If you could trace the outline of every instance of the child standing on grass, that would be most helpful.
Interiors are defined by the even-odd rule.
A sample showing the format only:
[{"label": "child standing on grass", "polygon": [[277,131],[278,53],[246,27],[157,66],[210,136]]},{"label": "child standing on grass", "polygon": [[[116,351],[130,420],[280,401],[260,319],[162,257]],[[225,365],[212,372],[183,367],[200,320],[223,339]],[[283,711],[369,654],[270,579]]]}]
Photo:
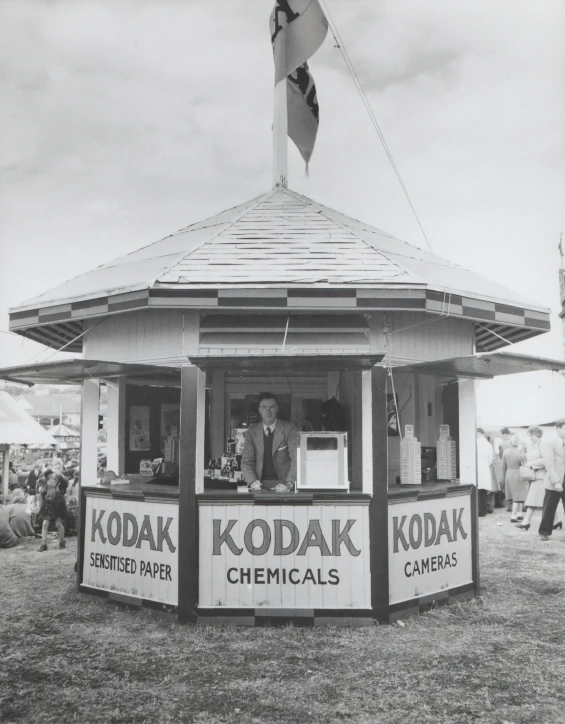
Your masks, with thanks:
[{"label": "child standing on grass", "polygon": [[46,489],[43,495],[40,513],[42,519],[42,544],[38,550],[41,552],[48,550],[47,541],[48,532],[50,523],[54,522],[58,532],[59,538],[59,548],[66,548],[63,520],[67,515],[67,509],[65,501],[65,494],[68,484],[67,480],[60,474],[52,475],[48,476],[46,471]]}]

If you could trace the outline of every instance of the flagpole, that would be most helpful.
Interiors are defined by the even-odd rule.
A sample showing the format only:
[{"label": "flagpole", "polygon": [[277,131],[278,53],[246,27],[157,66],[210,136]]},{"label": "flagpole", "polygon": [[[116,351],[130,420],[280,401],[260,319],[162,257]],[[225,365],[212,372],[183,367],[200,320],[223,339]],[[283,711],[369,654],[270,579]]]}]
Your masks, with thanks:
[{"label": "flagpole", "polygon": [[287,80],[285,78],[275,85],[274,92],[273,136],[273,186],[287,188],[287,138],[288,132],[287,97]]}]

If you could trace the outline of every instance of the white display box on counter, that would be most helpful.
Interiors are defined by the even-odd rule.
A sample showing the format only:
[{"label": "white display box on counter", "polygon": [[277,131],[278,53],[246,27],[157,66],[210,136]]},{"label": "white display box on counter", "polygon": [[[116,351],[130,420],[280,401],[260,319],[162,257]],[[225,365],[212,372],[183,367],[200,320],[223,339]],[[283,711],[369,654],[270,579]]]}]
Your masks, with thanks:
[{"label": "white display box on counter", "polygon": [[347,440],[347,432],[301,432],[297,454],[297,490],[339,490],[349,492]]}]

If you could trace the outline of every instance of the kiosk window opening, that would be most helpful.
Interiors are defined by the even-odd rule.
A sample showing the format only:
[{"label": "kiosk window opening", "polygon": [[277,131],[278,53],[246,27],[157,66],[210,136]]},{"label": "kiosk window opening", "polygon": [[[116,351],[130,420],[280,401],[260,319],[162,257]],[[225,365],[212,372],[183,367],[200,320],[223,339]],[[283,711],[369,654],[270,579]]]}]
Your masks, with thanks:
[{"label": "kiosk window opening", "polygon": [[309,450],[315,451],[332,450],[336,451],[338,448],[338,443],[336,437],[316,437],[308,436],[306,443],[306,449]]}]

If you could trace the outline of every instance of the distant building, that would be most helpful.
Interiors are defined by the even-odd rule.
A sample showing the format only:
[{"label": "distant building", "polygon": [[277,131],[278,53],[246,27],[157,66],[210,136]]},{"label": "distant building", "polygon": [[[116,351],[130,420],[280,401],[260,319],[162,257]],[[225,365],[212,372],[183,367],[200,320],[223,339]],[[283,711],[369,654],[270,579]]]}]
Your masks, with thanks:
[{"label": "distant building", "polygon": [[16,398],[21,407],[43,427],[47,429],[62,424],[80,428],[80,387],[65,393],[40,391],[40,394],[33,390],[21,392]]}]

